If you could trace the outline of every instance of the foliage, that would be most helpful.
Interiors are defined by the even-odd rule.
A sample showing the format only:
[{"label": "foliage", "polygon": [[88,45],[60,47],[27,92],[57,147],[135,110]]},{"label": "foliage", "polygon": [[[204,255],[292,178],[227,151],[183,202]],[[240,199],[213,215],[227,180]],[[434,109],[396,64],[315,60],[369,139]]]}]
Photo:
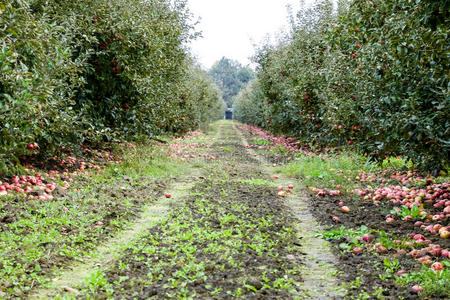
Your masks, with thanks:
[{"label": "foliage", "polygon": [[404,205],[402,207],[400,211],[395,210],[391,210],[391,214],[400,216],[403,218],[410,216],[411,217],[414,219],[418,218],[425,219],[426,216],[421,214],[420,215],[422,206],[420,206],[420,207],[415,204],[413,204],[411,208],[411,209]]},{"label": "foliage", "polygon": [[[281,132],[301,137],[305,140],[326,146],[351,145],[372,158],[381,161],[387,156],[402,156],[413,161],[420,168],[436,172],[447,167],[450,155],[449,126],[450,105],[448,73],[445,68],[449,63],[447,38],[449,33],[449,1],[340,1],[338,10],[334,12],[332,1],[320,0],[313,8],[304,8],[298,12],[293,22],[290,36],[275,45],[263,45],[258,51],[255,59],[258,64],[257,73],[258,84],[252,83],[253,87],[240,94],[235,103],[235,114],[239,120],[270,129],[274,132]],[[255,108],[255,112],[249,112],[248,108]],[[255,97],[258,93],[265,97]]]},{"label": "foliage", "polygon": [[[360,149],[381,159],[388,155],[403,155],[409,157],[427,169],[438,169],[444,165],[449,156],[449,80],[446,68],[449,64],[448,50],[450,45],[446,42],[450,30],[449,3],[444,1],[376,1],[374,5],[369,1],[354,1],[349,11],[340,18],[340,25],[332,30],[330,37],[331,46],[341,52],[340,62],[353,72],[348,72],[349,81],[354,83],[351,93],[339,99],[352,111],[359,115],[357,124],[353,125],[362,127],[356,135]],[[340,114],[335,121],[349,124],[351,119],[344,119]]]},{"label": "foliage", "polygon": [[431,296],[437,297],[448,298],[450,295],[448,288],[448,283],[450,279],[450,271],[448,267],[449,264],[444,263],[445,267],[442,271],[437,272],[425,266],[422,267],[422,270],[408,274],[397,275],[395,283],[401,286],[411,286],[417,282],[423,289],[424,294],[428,296],[433,295]]},{"label": "foliage", "polygon": [[15,0],[0,4],[1,25],[3,29],[0,34],[0,170],[4,172],[20,162],[18,158],[31,153],[25,146],[35,142],[39,145],[39,153],[43,156],[51,156],[65,149],[74,149],[84,144],[96,145],[105,141],[114,141],[163,133],[185,132],[219,117],[223,112],[222,101],[212,81],[207,79],[189,56],[186,44],[196,36],[190,21],[190,16],[184,0],[171,1],[167,0],[141,1],[122,0],[118,1],[96,0],[67,1]]},{"label": "foliage", "polygon": [[234,118],[238,120],[244,121],[250,124],[262,126],[265,119],[265,114],[269,115],[268,110],[269,110],[267,102],[261,101],[261,99],[264,99],[264,95],[261,89],[260,85],[260,81],[256,80],[252,80],[247,86],[242,89],[236,97],[233,106],[233,110]]},{"label": "foliage", "polygon": [[254,74],[252,70],[248,67],[243,67],[239,62],[229,59],[225,57],[221,57],[223,58],[217,62],[213,65],[209,71],[210,76],[211,76],[222,91],[224,100],[228,107],[232,107],[234,99],[233,99],[239,92],[248,82],[254,78]]},{"label": "foliage", "polygon": [[[223,118],[225,113],[226,105],[222,98],[221,91],[212,81],[207,72],[206,72],[195,66],[190,69],[190,73],[188,81],[185,84],[184,90],[187,91],[185,95],[186,99],[192,101],[186,101],[184,109],[186,112],[186,121],[189,126],[188,129],[194,129],[200,126],[205,126],[209,124],[211,120],[217,120]],[[187,125],[180,124],[182,127]]]},{"label": "foliage", "polygon": [[56,145],[63,138],[69,140],[74,138],[73,124],[77,122],[77,116],[70,110],[72,91],[70,87],[76,80],[77,76],[76,65],[71,59],[70,49],[66,48],[63,40],[58,38],[58,30],[63,30],[58,26],[52,26],[49,16],[42,14],[38,8],[38,2],[26,2],[10,1],[0,5],[1,25],[5,30],[0,31],[0,67],[1,71],[0,84],[0,171],[5,169],[6,163],[12,161],[18,163],[17,156],[26,152],[25,145],[32,142],[39,141],[42,148],[45,141],[52,142]]}]

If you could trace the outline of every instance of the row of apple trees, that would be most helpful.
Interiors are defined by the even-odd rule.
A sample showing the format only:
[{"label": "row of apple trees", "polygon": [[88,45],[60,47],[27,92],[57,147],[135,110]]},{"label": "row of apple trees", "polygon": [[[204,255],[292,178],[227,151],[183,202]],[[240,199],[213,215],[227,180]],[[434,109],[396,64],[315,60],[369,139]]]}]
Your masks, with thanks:
[{"label": "row of apple trees", "polygon": [[203,71],[198,68],[190,57],[187,45],[195,36],[185,1],[181,0],[122,0],[118,1],[96,0],[63,1],[53,0],[12,0],[0,2],[0,170],[5,170],[19,163],[19,158],[37,149],[44,156],[54,155],[65,148],[75,149],[82,145],[98,145],[106,141],[116,141],[150,136],[164,132],[175,133],[185,132],[222,116],[225,108],[219,91]]},{"label": "row of apple trees", "polygon": [[239,120],[267,128],[277,133],[286,133],[323,146],[351,145],[370,157],[381,160],[388,156],[402,156],[411,160],[420,168],[435,172],[449,166],[450,148],[450,102],[449,67],[450,2],[443,0],[423,0],[419,1],[401,0],[394,1],[376,0],[339,1],[338,10],[329,0],[321,0],[313,7],[301,9],[293,19],[291,33],[275,45],[266,44],[260,47],[255,57],[257,65],[257,79],[239,93],[234,106],[235,117]]}]

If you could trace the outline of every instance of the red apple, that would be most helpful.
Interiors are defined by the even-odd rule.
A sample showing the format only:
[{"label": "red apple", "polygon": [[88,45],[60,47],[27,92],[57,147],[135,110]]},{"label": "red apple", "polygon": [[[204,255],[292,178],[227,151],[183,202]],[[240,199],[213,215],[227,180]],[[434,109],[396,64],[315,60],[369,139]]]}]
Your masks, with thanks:
[{"label": "red apple", "polygon": [[356,248],[353,248],[352,252],[355,254],[359,254],[363,252],[363,249],[359,247],[354,247]]},{"label": "red apple", "polygon": [[440,262],[436,262],[432,264],[431,267],[434,271],[439,271],[443,270],[444,267],[443,266]]},{"label": "red apple", "polygon": [[376,248],[376,252],[379,253],[385,253],[387,252],[387,248],[383,246],[380,246]]},{"label": "red apple", "polygon": [[367,233],[368,234],[364,234],[363,236],[363,240],[366,242],[370,242],[369,243],[373,241],[374,239],[372,235]]}]

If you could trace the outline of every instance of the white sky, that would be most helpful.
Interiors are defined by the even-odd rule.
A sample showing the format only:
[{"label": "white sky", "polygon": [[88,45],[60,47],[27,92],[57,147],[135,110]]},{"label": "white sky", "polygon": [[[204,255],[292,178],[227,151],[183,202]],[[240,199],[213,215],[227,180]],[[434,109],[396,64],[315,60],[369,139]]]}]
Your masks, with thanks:
[{"label": "white sky", "polygon": [[[209,68],[216,61],[224,56],[238,61],[245,66],[250,63],[249,57],[254,54],[254,44],[258,44],[269,35],[273,37],[283,28],[288,28],[288,12],[286,6],[290,3],[295,14],[299,6],[300,0],[188,0],[189,8],[194,15],[196,21],[200,16],[200,24],[197,25],[196,30],[201,31],[203,37],[193,41],[191,46],[193,54],[197,57],[199,61],[204,68]],[[305,0],[306,4],[315,0]]]}]

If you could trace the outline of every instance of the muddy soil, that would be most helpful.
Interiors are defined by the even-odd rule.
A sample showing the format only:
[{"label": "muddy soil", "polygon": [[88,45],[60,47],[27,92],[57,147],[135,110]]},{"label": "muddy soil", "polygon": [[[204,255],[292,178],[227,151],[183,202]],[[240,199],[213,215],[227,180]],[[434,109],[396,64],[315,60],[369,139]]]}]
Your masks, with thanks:
[{"label": "muddy soil", "polygon": [[[362,254],[356,255],[347,251],[342,251],[339,246],[343,243],[352,243],[345,238],[330,240],[334,254],[339,258],[338,268],[341,272],[341,279],[346,282],[353,282],[359,277],[361,287],[370,292],[374,292],[379,288],[384,289],[381,296],[387,299],[420,299],[419,295],[409,287],[399,287],[395,285],[391,276],[390,280],[382,279],[380,276],[386,275],[384,261],[386,258],[391,259],[397,259],[399,262],[398,270],[404,270],[408,273],[421,270],[421,266],[412,257],[405,255],[397,255],[396,250],[390,249],[385,253],[381,255],[373,254]],[[372,202],[364,201],[355,203],[350,199],[346,199],[334,197],[319,197],[314,194],[310,194],[309,206],[315,217],[330,228],[338,228],[341,226],[348,228],[357,228],[361,226],[366,226],[371,229],[387,232],[389,236],[395,239],[401,239],[413,233],[418,233],[417,227],[414,227],[414,221],[406,222],[399,221],[393,224],[389,224],[385,222],[385,216],[392,210],[393,206],[391,203],[384,203],[379,206],[375,206]],[[439,236],[419,232],[434,243],[438,243],[445,249],[450,247],[449,240],[440,239]],[[360,293],[360,288],[356,287],[351,287],[348,291],[347,297],[357,297]],[[350,213],[343,213],[338,208],[338,203],[342,201],[351,208]],[[338,223],[332,220],[333,215],[339,217]],[[446,297],[435,296],[433,299],[445,299]],[[379,234],[373,233],[374,238],[378,238]]]},{"label": "muddy soil", "polygon": [[294,228],[296,220],[285,205],[285,201],[277,196],[277,189],[268,183],[271,179],[261,168],[259,161],[246,155],[246,149],[239,137],[234,134],[230,125],[220,133],[209,154],[217,158],[206,166],[206,176],[202,177],[191,191],[185,205],[173,211],[167,219],[159,225],[151,228],[138,242],[130,246],[115,264],[103,272],[106,283],[101,287],[97,287],[85,292],[80,299],[89,295],[99,298],[152,299],[187,297],[206,299],[230,299],[238,297],[249,299],[293,299],[301,295],[300,286],[302,282],[300,270],[303,253],[299,249],[301,242],[297,237]]},{"label": "muddy soil", "polygon": [[[80,193],[67,193],[63,191],[59,192],[59,202],[64,209],[64,213],[70,215],[77,215],[81,218],[89,218],[89,222],[70,223],[54,222],[44,226],[36,227],[23,221],[29,219],[57,217],[61,215],[61,211],[52,211],[47,208],[49,200],[31,200],[24,197],[18,197],[13,201],[3,204],[0,210],[0,233],[4,235],[17,235],[18,230],[22,240],[33,239],[27,236],[35,236],[37,232],[54,232],[67,238],[58,242],[43,242],[36,244],[29,243],[25,248],[16,246],[0,262],[0,269],[20,266],[24,273],[20,281],[4,280],[0,278],[0,291],[14,291],[8,294],[7,298],[24,298],[31,292],[30,288],[36,287],[41,284],[35,279],[35,275],[49,277],[57,270],[66,266],[77,259],[81,259],[84,253],[93,249],[104,240],[111,237],[124,227],[125,222],[136,218],[144,205],[152,202],[163,194],[163,191],[168,184],[168,180],[139,179],[135,180],[124,178],[120,184],[113,184],[101,183],[94,185]],[[46,254],[30,261],[29,256],[34,251]],[[2,262],[13,262],[13,265],[4,266]],[[83,184],[81,177],[79,184]]]},{"label": "muddy soil", "polygon": [[[391,239],[401,238],[417,231],[412,222],[402,222],[398,224],[386,224],[384,217],[392,210],[392,205],[376,206],[370,202],[358,202],[340,197],[322,197],[294,190],[294,194],[285,198],[278,196],[277,186],[283,179],[274,180],[271,174],[273,163],[280,164],[288,163],[296,157],[255,148],[250,154],[246,140],[252,141],[253,136],[245,132],[237,132],[236,126],[230,123],[217,124],[215,135],[195,136],[195,142],[184,141],[191,154],[181,156],[201,169],[201,174],[176,207],[172,207],[168,215],[139,233],[139,238],[126,244],[113,260],[102,264],[83,280],[84,284],[61,291],[58,295],[86,299],[170,299],[174,298],[215,299],[358,299],[366,295],[366,299],[418,299],[418,295],[408,287],[402,288],[394,284],[394,274],[386,274],[386,259],[398,259],[398,268],[410,272],[420,270],[420,265],[408,256],[394,256],[397,251],[388,249],[386,253],[376,254],[372,251],[356,254],[340,246],[353,243],[346,238],[330,239],[333,256],[327,246],[322,252],[330,254],[321,260],[304,250],[312,240],[302,239],[298,229],[317,227],[321,225],[299,226],[298,222],[312,222],[313,216],[300,220],[298,216],[307,216],[296,210],[295,206],[308,210],[320,224],[330,229],[341,227],[357,228],[363,225],[372,230],[382,230],[388,233]],[[135,198],[127,209],[132,214],[146,188],[160,196],[167,185],[163,181],[155,187],[144,187],[134,197],[128,189],[106,190],[99,187],[94,191],[98,194],[105,193],[113,197]],[[304,269],[325,261],[330,273],[324,270],[322,275],[333,277],[332,281],[312,282]],[[99,208],[113,214],[110,219],[106,213],[103,222],[116,218],[115,212],[124,215],[120,206],[109,207],[107,202]],[[331,282],[337,282],[336,277],[341,281],[340,291],[328,290],[326,294],[321,289]],[[435,236],[423,234],[432,241],[440,243],[443,248],[450,247],[448,241],[437,240]],[[342,213],[337,207],[342,200],[351,210],[349,214]],[[295,203],[300,197],[308,203]],[[333,221],[332,216],[339,216],[340,222]],[[345,297],[339,292],[346,289]]]},{"label": "muddy soil", "polygon": [[[293,263],[300,263],[300,257],[296,246],[299,242],[289,230],[292,225],[292,218],[285,214],[285,208],[282,202],[276,200],[273,189],[204,179],[193,189],[192,193],[203,196],[190,196],[186,206],[174,212],[167,221],[171,223],[152,228],[151,233],[141,240],[141,244],[157,246],[149,253],[147,247],[140,249],[133,248],[128,250],[120,262],[106,273],[107,282],[121,282],[114,287],[114,298],[140,299],[161,298],[184,295],[173,284],[176,280],[178,285],[182,285],[186,296],[217,299],[232,298],[238,295],[251,299],[292,299],[295,288],[294,284],[290,289],[278,288],[273,284],[279,279],[283,279],[287,282],[300,282],[300,276]],[[186,236],[186,240],[178,241],[175,236]],[[171,224],[179,224],[179,228],[174,228]]]},{"label": "muddy soil", "polygon": [[[353,254],[350,249],[342,249],[342,245],[354,243],[351,239],[342,238],[338,239],[331,239],[332,250],[337,260],[336,268],[340,271],[338,276],[347,287],[346,299],[358,299],[362,297],[361,291],[365,291],[368,298],[375,297],[386,299],[420,299],[419,295],[409,287],[400,287],[394,284],[394,274],[386,274],[385,259],[398,260],[397,270],[403,270],[408,273],[422,270],[421,264],[417,263],[411,256],[403,255],[398,255],[396,250],[388,248],[387,252],[379,255],[373,251],[368,255],[365,251],[361,254]],[[444,240],[437,235],[433,235],[414,227],[414,220],[408,222],[398,221],[393,224],[386,223],[385,218],[394,207],[390,202],[377,206],[372,202],[362,200],[357,202],[353,199],[331,196],[320,197],[305,188],[305,193],[308,194],[307,200],[309,209],[319,223],[329,229],[338,229],[342,226],[346,228],[358,228],[365,226],[373,230],[386,232],[391,240],[400,240],[414,233],[420,233],[433,243],[439,244],[444,249],[450,248],[450,240]],[[282,154],[270,151],[259,151],[259,155],[263,157],[268,162],[278,164],[290,163],[296,157],[290,153]],[[350,209],[350,213],[343,213],[339,208],[339,202],[344,202]],[[247,139],[253,142],[257,140],[250,132],[242,132]],[[426,207],[430,214],[440,214],[439,210],[432,207]],[[446,296],[433,296],[433,299],[444,299]],[[374,238],[378,238],[380,234],[374,233]],[[335,221],[332,217],[338,217],[340,221]],[[441,225],[449,226],[448,222]],[[381,292],[375,296],[377,290]]]}]

